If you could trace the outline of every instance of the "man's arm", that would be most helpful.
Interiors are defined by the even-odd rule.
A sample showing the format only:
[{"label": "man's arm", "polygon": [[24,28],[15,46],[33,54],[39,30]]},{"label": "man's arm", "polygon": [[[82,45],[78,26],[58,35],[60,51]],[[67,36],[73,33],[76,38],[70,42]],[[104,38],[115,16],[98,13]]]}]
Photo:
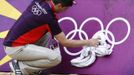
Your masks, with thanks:
[{"label": "man's arm", "polygon": [[62,32],[56,35],[55,36],[55,37],[60,43],[61,44],[66,47],[75,47],[88,46],[97,46],[98,42],[99,43],[98,39],[94,39],[84,40],[72,40],[66,39],[65,34]]}]

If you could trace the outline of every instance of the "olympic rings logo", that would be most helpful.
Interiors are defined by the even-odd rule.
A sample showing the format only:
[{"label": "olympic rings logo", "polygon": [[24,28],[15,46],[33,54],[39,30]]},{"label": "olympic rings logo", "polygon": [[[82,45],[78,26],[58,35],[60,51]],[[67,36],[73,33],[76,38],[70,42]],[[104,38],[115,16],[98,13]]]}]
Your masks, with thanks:
[{"label": "olympic rings logo", "polygon": [[41,9],[39,9],[37,5],[33,5],[32,8],[32,10],[30,11],[32,11],[34,15],[36,15],[40,16],[42,13]]},{"label": "olympic rings logo", "polygon": [[[113,49],[115,45],[117,45],[121,44],[126,41],[130,34],[131,30],[130,24],[128,20],[124,18],[120,17],[115,18],[111,20],[108,24],[106,28],[104,28],[103,22],[99,19],[96,17],[91,17],[86,19],[80,26],[80,27],[79,29],[76,22],[73,18],[69,17],[66,17],[59,19],[58,23],[59,22],[60,23],[65,20],[68,20],[72,22],[73,23],[75,28],[73,28],[75,29],[71,31],[66,35],[66,39],[67,38],[71,40],[72,39],[76,36],[76,33],[79,33],[79,36],[80,40],[84,40],[82,36],[82,33],[87,41],[89,39],[87,33],[84,31],[82,29],[85,24],[90,21],[95,21],[99,23],[101,29],[98,31],[101,31],[105,33],[106,40],[111,44],[111,48],[109,49]],[[127,26],[127,33],[125,37],[121,40],[119,41],[115,41],[115,37],[111,31],[109,31],[110,26],[115,22],[117,21],[123,21]],[[73,56],[79,55],[82,51],[81,49],[79,52],[73,53],[69,51],[68,50],[65,46],[64,48],[65,52],[70,55]],[[112,40],[109,39],[108,34],[111,36]],[[72,33],[72,36],[69,38],[69,37]]]}]

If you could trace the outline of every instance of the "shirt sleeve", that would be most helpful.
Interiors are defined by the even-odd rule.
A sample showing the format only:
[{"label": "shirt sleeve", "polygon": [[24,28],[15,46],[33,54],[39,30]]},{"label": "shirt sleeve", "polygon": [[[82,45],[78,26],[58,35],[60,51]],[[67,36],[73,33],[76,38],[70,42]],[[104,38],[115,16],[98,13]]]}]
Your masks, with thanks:
[{"label": "shirt sleeve", "polygon": [[49,25],[52,35],[56,35],[62,32],[62,31],[57,20],[56,19],[52,19],[49,21]]}]

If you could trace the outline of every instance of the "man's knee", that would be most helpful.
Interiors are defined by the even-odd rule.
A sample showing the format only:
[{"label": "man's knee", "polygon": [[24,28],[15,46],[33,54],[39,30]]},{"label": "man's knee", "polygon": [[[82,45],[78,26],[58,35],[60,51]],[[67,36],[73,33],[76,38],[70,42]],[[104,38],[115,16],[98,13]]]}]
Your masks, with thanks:
[{"label": "man's knee", "polygon": [[51,65],[55,66],[57,65],[62,62],[60,61],[62,60],[61,57],[61,55],[57,55],[59,54],[55,55],[55,57],[49,61],[53,64]]}]

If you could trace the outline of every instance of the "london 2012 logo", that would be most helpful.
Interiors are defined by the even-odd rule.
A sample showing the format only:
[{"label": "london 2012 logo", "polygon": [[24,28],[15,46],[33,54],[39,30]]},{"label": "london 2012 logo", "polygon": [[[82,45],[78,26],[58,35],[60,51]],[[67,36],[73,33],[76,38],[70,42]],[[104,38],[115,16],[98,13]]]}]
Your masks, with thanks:
[{"label": "london 2012 logo", "polygon": [[34,6],[33,4],[32,8],[31,12],[32,11],[34,15],[40,16],[42,13],[42,12],[35,4]]},{"label": "london 2012 logo", "polygon": [[41,13],[47,14],[47,13],[46,9],[41,6],[38,2],[35,2],[35,5],[32,6],[31,12],[35,15],[39,16],[43,14]]}]

